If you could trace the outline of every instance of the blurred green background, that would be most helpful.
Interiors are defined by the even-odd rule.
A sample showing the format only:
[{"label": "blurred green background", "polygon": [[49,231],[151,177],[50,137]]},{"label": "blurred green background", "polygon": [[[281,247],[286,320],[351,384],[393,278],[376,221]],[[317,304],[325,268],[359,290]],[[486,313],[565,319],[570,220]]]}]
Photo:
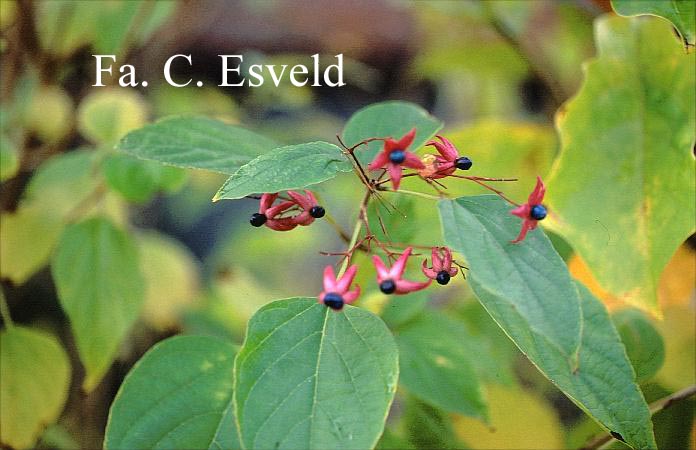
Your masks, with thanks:
[{"label": "blurred green background", "polygon": [[[583,82],[582,62],[593,56],[593,19],[611,10],[607,1],[372,1],[334,2],[314,0],[286,1],[22,1],[0,0],[1,105],[0,269],[2,288],[15,322],[41,327],[60,337],[71,358],[73,374],[67,405],[59,419],[37,438],[39,448],[100,448],[109,405],[129,367],[154,343],[176,333],[210,334],[241,343],[247,319],[260,305],[277,298],[318,295],[322,267],[336,260],[318,253],[342,251],[342,244],[325,221],[284,234],[248,226],[248,216],[257,209],[257,200],[209,201],[226,177],[205,172],[168,169],[130,161],[110,149],[126,132],[170,114],[200,114],[243,125],[286,144],[318,139],[334,142],[346,119],[359,108],[380,100],[399,99],[416,102],[447,123],[444,132],[474,163],[473,175],[520,178],[503,189],[520,202],[531,189],[535,175],[547,175],[559,148],[553,115]],[[399,391],[381,448],[556,448],[580,446],[600,429],[534,369],[478,305],[461,278],[446,288],[391,302],[378,293],[365,270],[357,282],[366,289],[360,304],[380,314],[395,331],[425,308],[441,310],[462,324],[477,353],[486,355],[479,369],[488,388],[492,424],[445,413]],[[89,395],[80,390],[82,375],[67,321],[59,306],[47,263],[66,219],[77,213],[104,212],[137,236],[147,285],[145,310],[106,377]],[[685,244],[669,264],[659,287],[665,322],[642,316],[664,339],[665,364],[642,382],[648,402],[694,381],[694,245]],[[306,61],[311,54],[344,55],[346,87],[336,88],[265,84],[258,88],[218,88],[220,73],[219,54],[243,54],[246,61],[264,64]],[[430,201],[396,196],[395,203],[410,218],[406,225],[381,210],[381,215],[395,223],[391,239],[427,245],[440,243],[440,224]],[[661,449],[694,446],[693,400],[655,416],[656,432]],[[346,230],[354,220],[360,189],[352,173],[317,187],[323,205]],[[150,86],[133,90],[117,86],[94,88],[94,54],[117,54],[118,62],[133,64]],[[191,54],[194,64],[173,76],[206,80],[205,88],[172,88],[160,74],[165,60],[175,53]],[[551,236],[575,276],[591,285],[591,274],[561,237]],[[448,192],[454,195],[485,193],[476,184],[450,183]],[[106,160],[100,173],[91,170],[94,158]],[[624,335],[640,340],[640,333],[629,328]],[[84,200],[101,189],[96,203]],[[362,255],[355,262],[369,264]]]}]

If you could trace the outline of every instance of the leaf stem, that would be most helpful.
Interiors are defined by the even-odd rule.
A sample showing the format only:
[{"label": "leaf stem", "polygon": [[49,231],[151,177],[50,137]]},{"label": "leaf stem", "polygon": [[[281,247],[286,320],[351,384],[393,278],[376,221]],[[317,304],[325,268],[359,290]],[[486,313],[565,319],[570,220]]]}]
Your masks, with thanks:
[{"label": "leaf stem", "polygon": [[[679,402],[683,401],[696,394],[696,385],[692,385],[654,402],[649,405],[651,416],[670,407]],[[605,446],[616,438],[611,434],[602,433],[601,435],[596,436],[589,440],[587,444],[580,449],[582,450],[591,450],[604,448]]]},{"label": "leaf stem", "polygon": [[2,317],[3,322],[8,329],[14,326],[9,310],[4,294],[0,288],[0,317]]}]

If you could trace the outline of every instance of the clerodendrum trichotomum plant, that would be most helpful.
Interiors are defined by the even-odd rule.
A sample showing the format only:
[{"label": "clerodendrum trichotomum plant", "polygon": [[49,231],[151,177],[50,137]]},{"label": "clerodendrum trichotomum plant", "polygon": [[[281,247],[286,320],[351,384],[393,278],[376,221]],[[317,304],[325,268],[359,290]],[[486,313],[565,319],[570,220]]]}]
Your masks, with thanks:
[{"label": "clerodendrum trichotomum plant", "polygon": [[[321,142],[281,146],[246,129],[207,119],[177,117],[160,121],[128,134],[118,148],[133,155],[175,165],[216,170],[231,175],[214,197],[215,201],[251,198],[259,203],[247,221],[261,233],[272,230],[266,239],[282,239],[299,228],[327,222],[344,243],[341,251],[327,251],[317,239],[311,244],[330,260],[323,269],[323,285],[312,285],[317,298],[293,298],[267,303],[249,321],[245,340],[240,350],[202,338],[174,337],[151,350],[127,377],[111,409],[105,444],[108,449],[179,445],[242,448],[372,448],[377,444],[399,385],[417,399],[414,408],[434,407],[488,421],[489,415],[477,373],[484,348],[473,346],[468,331],[446,318],[423,309],[423,293],[456,282],[467,283],[490,316],[544,375],[615,437],[637,448],[654,447],[649,411],[619,337],[604,307],[588,290],[571,279],[567,267],[537,223],[555,214],[544,205],[545,185],[541,178],[523,180],[475,175],[486,170],[439,132],[443,124],[419,107],[402,101],[372,105],[354,114],[335,143]],[[341,173],[353,173],[353,189],[362,188],[361,200],[354,207],[352,232],[339,223],[337,207],[323,200],[316,186],[334,179]],[[426,204],[434,216],[439,210],[440,226],[425,223],[431,242],[403,242],[404,228],[418,226],[404,209],[404,197]],[[515,182],[526,184],[531,192],[522,204],[507,196],[499,186]],[[163,378],[157,389],[148,390],[149,374],[172,366],[177,374]],[[484,194],[451,198],[460,183],[470,183]],[[201,142],[179,142],[176,132],[188,127]],[[376,297],[381,306],[395,313],[381,314],[395,333],[373,311]],[[175,362],[180,351],[194,356],[184,367]]]},{"label": "clerodendrum trichotomum plant", "polygon": [[[260,9],[249,2],[125,2],[0,0],[0,221],[0,449],[96,447],[102,442],[105,449],[222,449],[599,448],[609,441],[637,449],[688,448],[694,412],[693,234],[695,229],[696,58],[693,1],[611,0],[615,12],[626,15],[653,13],[669,19],[598,14],[610,2],[588,1],[372,2],[276,2]],[[228,19],[254,17],[274,25],[284,14],[300,24],[298,11],[324,7],[324,15],[304,17],[308,25],[326,22],[340,5],[352,18],[323,28],[333,49],[341,42],[361,42],[354,21],[374,20],[361,25],[383,70],[349,56],[326,68],[325,80],[346,70],[346,87],[299,86],[286,62],[303,56],[249,52],[237,74],[248,79],[254,66],[282,78],[262,86],[212,85],[211,47],[242,35],[226,32]],[[355,89],[390,95],[434,85],[433,110],[448,115],[448,126],[420,106],[400,100],[369,104],[338,124],[335,114],[362,102],[359,96],[337,105]],[[409,60],[395,65],[376,30],[397,30]],[[207,57],[163,54],[185,43],[187,30]],[[196,29],[187,21],[205,9],[232,13],[202,14]],[[100,82],[84,79],[97,65]],[[306,103],[305,94],[335,102]],[[234,71],[230,54],[223,75]]]}]

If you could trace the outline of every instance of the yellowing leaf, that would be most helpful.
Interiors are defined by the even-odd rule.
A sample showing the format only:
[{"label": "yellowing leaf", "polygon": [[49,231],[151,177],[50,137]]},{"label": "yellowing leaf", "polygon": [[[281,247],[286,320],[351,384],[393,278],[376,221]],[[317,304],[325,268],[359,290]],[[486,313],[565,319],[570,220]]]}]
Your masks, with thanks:
[{"label": "yellowing leaf", "polygon": [[17,326],[12,326],[0,332],[0,443],[19,449],[32,447],[44,427],[54,422],[60,414],[67,398],[70,376],[70,367],[68,356],[55,338],[39,330]]},{"label": "yellowing leaf", "polygon": [[[696,255],[686,244],[679,248],[665,268],[660,279],[658,294],[659,303],[664,308],[674,305],[686,306],[696,291]],[[612,311],[626,306],[625,302],[612,295],[601,287],[584,261],[578,254],[574,254],[568,261],[568,267],[571,274],[574,278],[581,282]]]},{"label": "yellowing leaf", "polygon": [[10,280],[16,284],[22,284],[32,275],[46,264],[64,226],[61,222],[47,215],[45,211],[39,208],[33,207],[31,208],[20,208],[16,213],[0,215],[0,276]]},{"label": "yellowing leaf", "polygon": [[475,449],[556,449],[563,448],[562,426],[552,407],[539,398],[519,388],[505,388],[495,385],[491,385],[488,390],[488,398],[491,427],[486,426],[478,420],[462,416],[454,416],[454,429],[459,439]]},{"label": "yellowing leaf", "polygon": [[180,243],[176,240],[155,232],[149,232],[140,237],[139,242],[141,265],[146,284],[143,317],[155,329],[162,331],[175,327],[179,320],[179,316],[185,307],[194,303],[199,287],[199,269],[193,255]]},{"label": "yellowing leaf", "polygon": [[695,138],[695,105],[693,101],[696,85],[694,54],[685,55],[667,23],[658,19],[630,19],[606,16],[597,20],[595,32],[599,55],[587,64],[585,81],[577,96],[567,103],[565,114],[559,115],[557,123],[563,148],[548,181],[547,201],[550,206],[548,225],[564,237],[586,262],[600,286],[614,296],[640,308],[659,314],[657,291],[660,274],[676,249],[693,230],[696,211],[693,147]]},{"label": "yellowing leaf", "polygon": [[78,112],[78,128],[81,134],[91,141],[97,143],[114,143],[128,132],[144,125],[148,114],[147,105],[141,95],[134,90],[123,88],[100,88],[91,93],[81,102]]}]

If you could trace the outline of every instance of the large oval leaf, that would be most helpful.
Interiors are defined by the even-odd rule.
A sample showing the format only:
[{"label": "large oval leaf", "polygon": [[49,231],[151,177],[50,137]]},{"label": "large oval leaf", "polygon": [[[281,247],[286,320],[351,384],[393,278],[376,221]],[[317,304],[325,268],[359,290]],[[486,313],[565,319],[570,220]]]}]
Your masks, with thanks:
[{"label": "large oval leaf", "polygon": [[693,150],[696,130],[695,119],[696,64],[693,53],[686,56],[674,38],[669,24],[656,18],[635,18],[605,17],[596,21],[596,39],[600,54],[586,66],[586,79],[578,95],[567,104],[557,121],[563,149],[548,181],[547,200],[551,207],[548,224],[566,239],[581,256],[602,288],[614,296],[653,313],[658,312],[657,285],[663,269],[680,244],[693,232],[696,212],[696,186]]},{"label": "large oval leaf", "polygon": [[332,448],[373,448],[382,432],[385,419],[396,389],[398,374],[398,352],[392,336],[382,321],[366,310],[348,306],[342,312],[335,312],[308,297],[276,301],[260,309],[251,319],[244,345],[235,362],[235,405],[243,448],[323,449]]},{"label": "large oval leaf", "polygon": [[67,397],[71,371],[68,356],[55,338],[39,330],[16,326],[11,326],[0,332],[0,442],[13,448],[27,448],[32,447],[43,428],[56,420],[61,413]]},{"label": "large oval leaf", "polygon": [[669,20],[679,32],[685,44],[693,46],[696,44],[696,2],[689,0],[674,0],[670,1],[662,0],[611,0],[612,8],[621,16],[647,15],[655,15]]},{"label": "large oval leaf", "polygon": [[[497,196],[480,196],[440,202],[440,209],[446,243],[465,256],[469,267],[468,280],[474,292],[486,309],[527,357],[574,402],[607,429],[619,435],[633,448],[655,448],[650,415],[644,399],[635,382],[635,376],[620,339],[603,305],[582,286],[571,284],[565,265],[541,230],[532,231],[521,244],[511,244],[519,229],[520,220],[509,214],[510,207]],[[576,361],[570,360],[564,348],[578,329],[582,332]],[[564,340],[557,340],[565,327],[568,333]],[[552,322],[549,327],[538,324],[540,320]],[[576,314],[579,306],[581,315]]]},{"label": "large oval leaf", "polygon": [[97,217],[69,226],[63,233],[52,262],[52,271],[61,305],[70,320],[78,351],[87,373],[82,387],[88,391],[94,388],[105,374],[116,355],[119,345],[139,315],[144,299],[144,283],[140,270],[136,246],[130,237],[105,218]]},{"label": "large oval leaf", "polygon": [[241,165],[278,146],[272,140],[238,126],[226,124],[219,121],[201,117],[175,117],[167,118],[134,131],[125,136],[118,144],[117,148],[140,158],[154,160],[179,167],[204,169],[232,175]]},{"label": "large oval leaf", "polygon": [[486,195],[471,197],[463,197],[453,201],[443,201],[439,204],[445,239],[450,246],[464,255],[472,275],[469,281],[479,298],[492,316],[505,329],[515,330],[514,335],[540,339],[552,346],[570,362],[576,361],[580,340],[582,320],[578,298],[564,262],[556,252],[548,239],[540,230],[531,232],[522,244],[510,243],[519,233],[520,220],[510,215],[508,206],[497,196]]},{"label": "large oval leaf", "polygon": [[444,410],[478,418],[486,421],[488,416],[477,374],[468,351],[472,347],[465,342],[471,340],[463,326],[443,315],[428,311],[400,328],[396,338],[399,346],[400,360],[400,382],[410,393],[431,404]]},{"label": "large oval leaf", "polygon": [[159,343],[149,350],[136,364],[126,377],[118,392],[110,410],[104,445],[106,449],[208,449],[234,449],[239,447],[232,406],[233,372],[235,349],[230,343],[216,338],[199,336],[178,336]]},{"label": "large oval leaf", "polygon": [[[388,101],[368,106],[356,112],[345,125],[342,135],[345,144],[350,147],[366,139],[376,137],[387,137],[400,138],[415,127],[417,131],[414,141],[409,149],[416,150],[422,146],[442,128],[442,122],[417,105],[401,101]],[[371,161],[377,152],[382,146],[381,142],[377,141],[360,148],[356,153],[361,162],[367,163]]]},{"label": "large oval leaf", "polygon": [[351,163],[337,146],[326,142],[320,141],[282,147],[260,156],[243,166],[233,175],[228,179],[216,194],[213,200],[228,199],[238,199],[254,193],[272,193],[286,190],[303,188],[334,178],[338,172],[349,172],[353,170]]}]

